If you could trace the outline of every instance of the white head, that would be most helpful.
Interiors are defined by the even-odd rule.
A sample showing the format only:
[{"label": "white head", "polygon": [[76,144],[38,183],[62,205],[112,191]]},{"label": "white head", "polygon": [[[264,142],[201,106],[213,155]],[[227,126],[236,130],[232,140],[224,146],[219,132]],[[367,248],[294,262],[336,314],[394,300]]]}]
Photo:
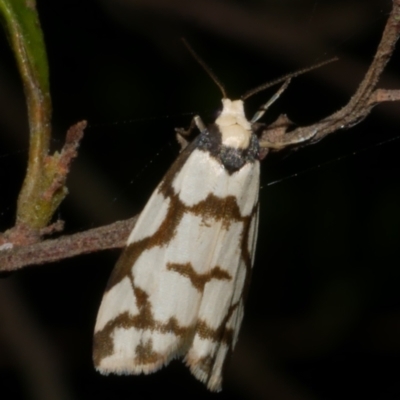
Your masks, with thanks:
[{"label": "white head", "polygon": [[239,149],[243,149],[248,148],[252,132],[251,124],[247,119],[244,112],[244,104],[242,100],[231,100],[227,98],[222,99],[223,108],[220,115],[218,117],[215,122],[221,132],[223,145]]}]

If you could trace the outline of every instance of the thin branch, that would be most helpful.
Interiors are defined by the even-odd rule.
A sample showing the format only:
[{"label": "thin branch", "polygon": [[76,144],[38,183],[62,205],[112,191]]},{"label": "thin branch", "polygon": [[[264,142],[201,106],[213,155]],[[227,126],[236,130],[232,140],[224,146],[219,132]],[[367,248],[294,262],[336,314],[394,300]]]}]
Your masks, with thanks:
[{"label": "thin branch", "polygon": [[350,128],[364,119],[375,105],[384,101],[393,101],[398,100],[398,95],[397,91],[386,92],[381,89],[375,89],[381,75],[394,50],[397,41],[400,34],[400,0],[394,0],[392,10],[388,20],[379,45],[373,61],[357,90],[346,106],[333,114],[310,126],[297,128],[289,133],[280,132],[278,136],[276,130],[267,128],[260,140],[266,143],[271,143],[270,147],[275,149],[280,150],[291,144],[304,142],[303,138],[313,138],[306,143],[312,144],[317,142],[329,134],[339,130]]},{"label": "thin branch", "polygon": [[57,239],[47,240],[29,245],[25,246],[13,247],[11,243],[3,243],[0,247],[0,271],[13,271],[29,265],[37,265],[56,261],[72,257],[79,255],[108,249],[121,248],[125,245],[127,237],[137,220],[137,216],[124,221],[119,221],[112,224],[68,236],[63,236]]},{"label": "thin branch", "polygon": [[378,89],[371,95],[370,102],[373,105],[375,105],[382,102],[393,101],[399,101],[400,99],[400,90],[399,90]]}]

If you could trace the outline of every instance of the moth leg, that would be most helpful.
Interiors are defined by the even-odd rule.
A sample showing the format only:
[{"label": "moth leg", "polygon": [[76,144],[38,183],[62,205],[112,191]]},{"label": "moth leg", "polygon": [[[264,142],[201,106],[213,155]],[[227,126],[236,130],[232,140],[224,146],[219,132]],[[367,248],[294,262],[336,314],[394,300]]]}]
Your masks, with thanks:
[{"label": "moth leg", "polygon": [[191,123],[188,129],[180,128],[175,128],[176,136],[176,138],[178,142],[181,147],[181,151],[188,145],[189,141],[188,139],[186,138],[191,136],[195,128],[196,128],[201,132],[199,133],[204,133],[207,129],[204,123],[200,117],[196,115],[191,121]]}]

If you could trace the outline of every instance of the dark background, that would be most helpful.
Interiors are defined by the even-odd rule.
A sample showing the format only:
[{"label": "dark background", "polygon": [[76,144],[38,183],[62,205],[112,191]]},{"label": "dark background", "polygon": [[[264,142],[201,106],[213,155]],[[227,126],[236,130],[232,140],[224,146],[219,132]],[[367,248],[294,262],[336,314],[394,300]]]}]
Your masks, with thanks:
[{"label": "dark background", "polygon": [[[349,131],[338,132],[320,143],[295,152],[273,155],[262,162],[261,217],[253,279],[238,344],[226,372],[222,394],[210,394],[179,361],[150,376],[104,377],[94,371],[91,359],[92,331],[103,290],[119,252],[108,251],[38,267],[29,267],[0,279],[0,399],[25,399],[150,399],[162,396],[178,398],[259,399],[400,399],[400,276],[399,265],[400,213],[400,139],[376,147],[377,143],[399,136],[400,103],[379,105],[367,119]],[[233,98],[264,82],[337,55],[338,62],[295,79],[264,119],[269,122],[284,112],[298,125],[310,124],[342,107],[357,88],[374,54],[391,7],[389,0],[189,1],[177,0],[37,1],[48,52],[54,113],[53,150],[61,148],[67,127],[84,118],[90,122],[69,178],[69,194],[56,216],[66,221],[65,233],[69,234],[129,217],[138,213],[178,152],[174,137],[174,127],[188,126],[193,113],[199,113],[205,121],[213,121],[220,106],[221,93],[179,42],[184,35],[220,78]],[[15,200],[23,178],[27,155],[28,137],[23,93],[13,58],[3,33],[0,37],[0,225],[3,231],[14,224]],[[395,89],[400,87],[398,51],[388,66],[380,86]],[[249,116],[273,93],[274,88],[245,102]],[[270,187],[268,183],[310,168],[308,172]]]}]

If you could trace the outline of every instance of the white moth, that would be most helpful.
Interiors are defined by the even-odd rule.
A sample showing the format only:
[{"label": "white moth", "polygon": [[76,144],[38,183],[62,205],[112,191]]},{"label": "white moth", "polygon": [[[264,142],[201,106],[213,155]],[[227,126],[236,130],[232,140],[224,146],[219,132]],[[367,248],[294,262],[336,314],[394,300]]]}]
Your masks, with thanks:
[{"label": "white moth", "polygon": [[104,374],[146,374],[154,372],[175,358],[182,357],[194,376],[206,384],[210,391],[221,391],[222,370],[228,354],[234,350],[243,316],[244,304],[243,292],[249,282],[254,257],[257,234],[260,163],[260,144],[253,127],[271,102],[264,106],[250,122],[246,119],[242,100],[229,100],[223,89],[222,112],[214,123],[206,128],[198,116],[195,120],[201,132],[182,152],[153,193],[129,236],[126,247],[115,267],[108,283],[97,317],[94,336],[94,363],[97,370]]},{"label": "white moth", "polygon": [[182,356],[193,374],[213,391],[221,390],[221,371],[227,355],[235,346],[243,316],[243,290],[249,279],[254,255],[257,232],[259,179],[260,168],[258,139],[252,132],[250,121],[245,118],[242,100],[223,99],[223,109],[215,124],[204,131],[185,148],[154,192],[141,214],[127,241],[127,245],[111,276],[97,316],[94,339],[94,362],[97,370],[103,373],[134,374],[154,372],[174,358]]}]

